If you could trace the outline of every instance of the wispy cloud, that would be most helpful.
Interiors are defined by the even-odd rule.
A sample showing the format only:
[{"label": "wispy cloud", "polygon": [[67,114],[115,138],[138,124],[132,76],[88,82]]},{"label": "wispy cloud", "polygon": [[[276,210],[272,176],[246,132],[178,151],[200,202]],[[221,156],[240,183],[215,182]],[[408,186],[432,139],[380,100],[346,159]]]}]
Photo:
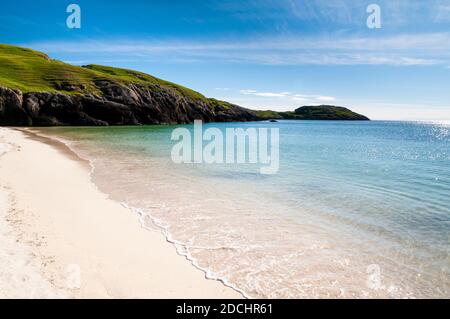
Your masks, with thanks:
[{"label": "wispy cloud", "polygon": [[449,3],[445,4],[440,3],[435,5],[435,13],[434,22],[438,23],[445,22],[449,22],[450,20],[450,5]]},{"label": "wispy cloud", "polygon": [[336,101],[335,97],[321,95],[307,94],[297,94],[290,92],[260,92],[256,90],[248,89],[243,90],[238,91],[244,95],[251,95],[259,97],[270,98],[278,98],[285,99],[290,101],[299,102],[307,102],[316,103],[331,102]]},{"label": "wispy cloud", "polygon": [[355,20],[357,16],[361,16],[365,11],[360,9],[364,7],[364,2],[360,0],[352,1],[351,2],[344,0],[334,0],[332,1],[326,0],[304,1],[298,0],[289,0],[289,4],[293,14],[299,19],[304,20],[324,21],[322,20],[348,24]]},{"label": "wispy cloud", "polygon": [[373,2],[381,7],[383,15],[383,24],[389,28],[402,27],[410,25],[425,25],[430,23],[448,21],[449,17],[447,9],[449,4],[447,0],[380,0],[374,1],[360,0],[266,0],[233,2],[216,0],[211,2],[214,8],[241,20],[270,22],[274,20],[293,26],[297,21],[310,23],[319,28],[332,26],[338,28],[365,27],[367,16],[366,7]]},{"label": "wispy cloud", "polygon": [[26,43],[25,45],[53,54],[90,55],[103,56],[109,60],[114,59],[128,59],[191,63],[202,62],[209,60],[231,63],[246,63],[276,65],[386,65],[401,66],[450,64],[450,33],[426,33],[424,34],[409,34],[392,36],[354,37],[331,36],[323,37],[290,37],[247,39],[234,40],[206,41],[193,40],[187,41],[159,40],[152,39],[145,41],[118,40],[100,41],[96,40],[77,42],[52,42]]},{"label": "wispy cloud", "polygon": [[240,92],[241,94],[258,96],[263,97],[276,97],[280,98],[287,97],[290,95],[290,92],[282,92],[278,93],[272,92],[259,92],[255,90],[251,90],[245,89],[247,90],[241,90]]}]

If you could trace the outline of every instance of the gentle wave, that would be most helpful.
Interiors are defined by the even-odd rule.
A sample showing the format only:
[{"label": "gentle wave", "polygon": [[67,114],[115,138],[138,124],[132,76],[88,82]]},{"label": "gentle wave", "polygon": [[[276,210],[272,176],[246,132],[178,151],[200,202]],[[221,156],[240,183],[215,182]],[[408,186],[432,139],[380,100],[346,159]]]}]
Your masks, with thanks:
[{"label": "gentle wave", "polygon": [[[390,123],[378,122],[348,125],[341,123],[299,123],[295,121],[280,123],[281,141],[281,169],[278,175],[270,177],[258,175],[248,168],[197,165],[177,166],[170,162],[170,127],[134,128],[69,128],[47,129],[40,132],[62,138],[82,157],[90,160],[93,168],[92,179],[101,191],[135,211],[146,229],[161,231],[183,256],[210,278],[219,280],[248,297],[306,297],[365,298],[446,297],[450,295],[448,234],[450,229],[450,206],[447,199],[450,173],[448,150],[450,141],[431,124],[417,123]],[[217,124],[220,128],[241,124]],[[379,279],[374,269],[380,269]]]}]

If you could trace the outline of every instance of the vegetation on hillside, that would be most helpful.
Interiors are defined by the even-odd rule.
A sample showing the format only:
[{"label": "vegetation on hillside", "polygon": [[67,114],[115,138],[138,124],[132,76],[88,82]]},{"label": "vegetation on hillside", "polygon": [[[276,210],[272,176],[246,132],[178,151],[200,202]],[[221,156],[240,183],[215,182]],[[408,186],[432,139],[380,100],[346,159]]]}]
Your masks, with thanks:
[{"label": "vegetation on hillside", "polygon": [[[62,93],[73,96],[83,96],[87,94],[102,97],[101,83],[106,82],[119,86],[137,85],[147,88],[152,94],[164,90],[169,90],[177,102],[181,96],[187,101],[208,109],[212,112],[218,110],[233,111],[237,107],[230,103],[206,97],[195,91],[177,84],[157,78],[141,72],[119,68],[97,65],[76,66],[52,59],[44,53],[25,48],[0,43],[0,86],[18,90],[23,93],[38,92]],[[328,105],[304,106],[291,112],[261,111],[251,111],[253,117],[264,120],[277,119],[324,120],[369,120],[364,116],[353,112],[347,108]]]},{"label": "vegetation on hillside", "polygon": [[0,86],[4,86],[10,88],[19,90],[24,93],[31,92],[58,92],[68,94],[86,94],[86,93],[102,95],[95,83],[98,81],[107,81],[118,84],[128,84],[155,85],[171,89],[189,99],[195,101],[201,100],[213,107],[219,104],[229,109],[231,104],[221,101],[210,99],[195,91],[177,84],[157,78],[153,76],[140,72],[125,69],[96,65],[76,66],[52,59],[43,53],[29,49],[5,44],[0,44]]},{"label": "vegetation on hillside", "polygon": [[366,116],[356,113],[344,107],[328,105],[319,105],[317,106],[305,106],[298,108],[294,111],[283,112],[269,111],[256,111],[258,117],[265,120],[275,119],[284,119],[307,120],[369,120]]}]

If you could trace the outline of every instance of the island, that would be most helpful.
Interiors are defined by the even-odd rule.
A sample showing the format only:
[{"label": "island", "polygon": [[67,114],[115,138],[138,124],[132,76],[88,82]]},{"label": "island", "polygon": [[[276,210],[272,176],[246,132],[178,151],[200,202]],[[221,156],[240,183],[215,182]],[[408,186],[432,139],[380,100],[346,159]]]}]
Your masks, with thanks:
[{"label": "island", "polygon": [[298,108],[294,111],[282,112],[270,111],[272,110],[264,111],[254,111],[260,119],[267,120],[277,120],[281,119],[296,120],[339,120],[362,121],[369,121],[370,119],[363,115],[354,112],[345,107],[340,106],[326,105],[320,105],[316,106],[303,106]]}]

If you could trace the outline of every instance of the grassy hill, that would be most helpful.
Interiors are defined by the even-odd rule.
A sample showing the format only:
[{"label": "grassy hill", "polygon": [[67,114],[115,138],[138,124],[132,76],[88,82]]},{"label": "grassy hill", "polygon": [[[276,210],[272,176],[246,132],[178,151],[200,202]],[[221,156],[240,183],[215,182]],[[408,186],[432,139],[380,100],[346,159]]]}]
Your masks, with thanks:
[{"label": "grassy hill", "polygon": [[267,110],[268,111],[256,111],[257,115],[262,119],[270,120],[271,119],[284,119],[307,120],[370,120],[366,116],[356,113],[344,107],[328,105],[320,105],[316,106],[303,106],[299,108],[294,111],[284,112],[279,112]]},{"label": "grassy hill", "polygon": [[206,122],[250,121],[259,119],[254,112],[230,103],[206,97],[198,92],[177,84],[137,71],[98,65],[74,66],[51,58],[44,53],[25,48],[0,43],[0,125],[129,125],[152,124],[174,124],[191,123],[198,118]]},{"label": "grassy hill", "polygon": [[52,59],[44,53],[29,49],[0,43],[0,124],[7,125],[121,125],[179,123],[190,123],[197,118],[208,122],[251,121],[269,119],[341,120],[368,120],[365,116],[353,112],[345,108],[325,105],[301,107],[293,112],[252,111],[230,103],[206,97],[198,92],[182,86],[141,72],[113,67],[97,65],[76,66]]},{"label": "grassy hill", "polygon": [[[89,65],[81,67],[72,65],[56,60],[51,59],[44,53],[25,48],[3,44],[0,44],[0,85],[11,88],[20,90],[24,93],[31,92],[58,92],[68,94],[81,94],[86,93],[97,94],[101,94],[100,90],[96,87],[95,82],[105,80],[119,84],[127,84],[131,83],[144,85],[149,84],[154,84],[172,89],[184,96],[194,100],[209,101],[206,97],[195,91],[168,81],[163,80],[141,72],[105,66],[95,65]],[[215,105],[219,102],[214,101]]]}]

